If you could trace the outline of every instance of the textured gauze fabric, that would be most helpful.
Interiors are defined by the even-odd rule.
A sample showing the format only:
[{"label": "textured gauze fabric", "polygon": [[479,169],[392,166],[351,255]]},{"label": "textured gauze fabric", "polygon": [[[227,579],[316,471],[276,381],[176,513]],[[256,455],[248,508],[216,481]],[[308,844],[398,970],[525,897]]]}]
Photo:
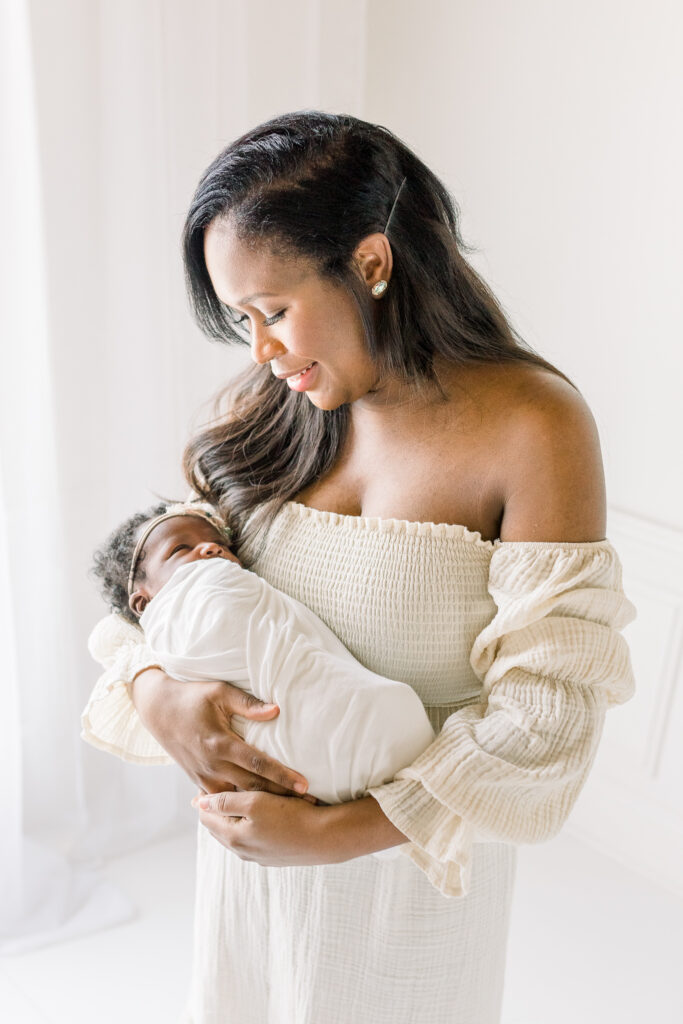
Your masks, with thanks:
[{"label": "textured gauze fabric", "polygon": [[[587,543],[489,542],[462,526],[343,516],[288,502],[278,515],[253,569],[273,586],[297,599],[321,618],[359,662],[378,675],[410,684],[421,699],[437,736],[433,742],[391,781],[369,791],[409,841],[394,860],[364,856],[334,865],[276,868],[240,860],[199,827],[193,980],[187,1020],[199,1024],[233,1019],[248,1024],[494,1024],[499,1020],[517,843],[544,841],[558,834],[593,764],[607,709],[632,697],[634,685],[627,645],[620,631],[635,615],[623,591],[620,560],[609,540]],[[146,664],[155,664],[139,630],[109,619],[96,628],[97,641],[117,637],[83,716],[83,735],[89,742],[137,763],[164,763],[165,753],[139,722],[126,684]]]}]

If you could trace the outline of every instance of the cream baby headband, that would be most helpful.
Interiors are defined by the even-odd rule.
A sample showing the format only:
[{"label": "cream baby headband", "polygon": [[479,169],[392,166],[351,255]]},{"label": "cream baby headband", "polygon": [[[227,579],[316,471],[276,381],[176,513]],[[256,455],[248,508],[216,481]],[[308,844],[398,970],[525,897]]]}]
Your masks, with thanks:
[{"label": "cream baby headband", "polygon": [[132,557],[128,580],[128,596],[132,596],[134,579],[140,554],[145,543],[153,529],[163,521],[181,516],[194,516],[206,520],[220,532],[229,543],[232,539],[232,531],[218,515],[208,506],[200,507],[195,503],[177,503],[168,507],[164,513],[150,520],[146,525],[135,546]]}]

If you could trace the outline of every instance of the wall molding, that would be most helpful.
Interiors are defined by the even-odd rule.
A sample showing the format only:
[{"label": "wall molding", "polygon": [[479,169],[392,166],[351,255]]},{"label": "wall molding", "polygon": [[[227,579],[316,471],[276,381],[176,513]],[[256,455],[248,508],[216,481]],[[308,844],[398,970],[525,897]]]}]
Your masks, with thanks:
[{"label": "wall molding", "polygon": [[683,897],[683,746],[678,738],[683,734],[683,532],[614,507],[609,507],[607,536],[618,552],[623,566],[624,589],[637,608],[638,618],[626,628],[636,679],[636,694],[630,702],[608,712],[601,744],[591,774],[565,826],[566,833]]}]

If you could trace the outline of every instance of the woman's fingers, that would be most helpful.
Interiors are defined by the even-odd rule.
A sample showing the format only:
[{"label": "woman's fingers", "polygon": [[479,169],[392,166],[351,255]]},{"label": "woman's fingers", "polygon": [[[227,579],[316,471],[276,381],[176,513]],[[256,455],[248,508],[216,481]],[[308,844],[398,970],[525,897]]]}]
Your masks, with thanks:
[{"label": "woman's fingers", "polygon": [[[293,791],[302,794],[306,792],[308,784],[304,776],[242,741],[234,732],[229,751],[225,759],[242,768],[247,772],[248,779],[246,785],[238,784],[243,789],[267,789],[272,792],[278,792],[270,786],[265,786],[262,780],[268,780],[287,791]],[[230,684],[225,684],[225,694],[222,704],[228,714],[237,714],[250,719],[267,720],[277,716],[279,709],[277,705],[266,704],[256,697]]]},{"label": "woman's fingers", "polygon": [[[233,787],[245,791],[264,790],[282,796],[303,795],[309,787],[304,776],[243,742],[241,734],[232,726],[232,716],[263,721],[274,719],[281,711],[276,705],[269,705],[233,684],[217,680],[190,684],[176,680],[160,671],[147,670],[136,677],[136,707],[149,708],[142,719],[149,730],[199,788],[214,793]],[[142,680],[138,694],[138,680]]]},{"label": "woman's fingers", "polygon": [[[236,738],[230,745],[229,753],[224,759],[229,763],[230,779],[243,791],[266,791],[279,795],[292,795],[293,791],[301,795],[307,790],[307,779],[240,740]],[[301,785],[304,789],[296,788]]]},{"label": "woman's fingers", "polygon": [[[216,783],[220,779],[227,778],[241,791],[260,791],[265,790],[280,795],[291,795],[292,789],[244,769],[235,760],[237,756],[236,751],[231,747],[230,756],[226,757],[223,764],[217,764],[214,772]],[[214,791],[225,788],[223,785],[214,785]]]},{"label": "woman's fingers", "polygon": [[251,777],[252,781],[250,786],[244,787],[256,789],[263,788],[259,783],[267,779],[288,790],[293,790],[298,793],[306,792],[308,785],[305,777],[285,766],[275,759],[241,741],[237,741],[233,746],[232,757],[235,764],[244,768]]},{"label": "woman's fingers", "polygon": [[233,692],[229,697],[230,713],[239,714],[249,718],[266,719],[279,715],[279,705],[264,702],[254,695],[246,692],[239,687],[235,687],[231,684],[228,684]]},{"label": "woman's fingers", "polygon": [[[235,763],[236,751],[230,744],[230,738],[226,737],[219,751],[215,750],[210,769],[207,763],[204,771],[194,777],[194,781],[205,791],[214,793],[233,787],[243,791],[267,791],[276,795],[289,796],[300,795],[293,793],[292,787],[284,786],[248,771]],[[312,802],[316,801],[306,793],[304,798]],[[248,752],[255,749],[242,744]]]},{"label": "woman's fingers", "polygon": [[231,817],[244,817],[248,815],[252,805],[251,794],[243,792],[220,792],[210,796],[204,795],[194,798],[192,803],[203,810]]}]

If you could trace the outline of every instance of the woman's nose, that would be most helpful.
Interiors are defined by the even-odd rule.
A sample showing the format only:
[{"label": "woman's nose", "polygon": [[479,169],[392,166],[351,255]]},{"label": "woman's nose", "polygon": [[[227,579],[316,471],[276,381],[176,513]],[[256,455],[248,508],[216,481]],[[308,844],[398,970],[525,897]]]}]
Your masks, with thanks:
[{"label": "woman's nose", "polygon": [[281,355],[286,351],[281,342],[267,333],[254,328],[252,331],[251,342],[251,356],[254,362],[258,364],[264,364]]}]

